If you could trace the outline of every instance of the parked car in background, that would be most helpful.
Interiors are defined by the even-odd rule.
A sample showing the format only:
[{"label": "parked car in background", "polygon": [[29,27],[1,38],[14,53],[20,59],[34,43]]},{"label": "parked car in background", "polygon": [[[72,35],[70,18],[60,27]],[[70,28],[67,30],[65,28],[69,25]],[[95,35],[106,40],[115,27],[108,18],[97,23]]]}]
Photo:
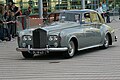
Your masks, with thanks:
[{"label": "parked car in background", "polygon": [[[27,29],[19,32],[18,39],[18,48],[16,48],[17,51],[21,51],[23,56],[26,58],[31,58],[35,55],[33,54],[41,54],[53,52],[61,52],[65,58],[70,58],[74,56],[77,51],[95,47],[100,47],[105,48],[105,49],[109,47],[110,44],[111,46],[113,42],[117,41],[117,37],[115,35],[115,31],[109,26],[105,24],[103,19],[100,14],[93,10],[88,9],[84,9],[82,10],[68,10],[60,11],[60,13],[57,18],[57,21],[55,20],[52,22],[44,26],[38,26],[38,28],[32,29]],[[53,18],[55,18],[54,16]]]}]

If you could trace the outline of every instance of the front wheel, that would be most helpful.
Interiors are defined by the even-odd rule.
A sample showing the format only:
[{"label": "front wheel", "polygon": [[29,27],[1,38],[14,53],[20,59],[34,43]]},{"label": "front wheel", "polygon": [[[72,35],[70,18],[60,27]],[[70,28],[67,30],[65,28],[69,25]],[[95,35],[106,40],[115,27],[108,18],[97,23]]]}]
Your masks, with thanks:
[{"label": "front wheel", "polygon": [[22,52],[23,57],[27,59],[28,58],[33,58],[34,54],[32,54],[28,52]]},{"label": "front wheel", "polygon": [[75,45],[73,41],[71,40],[68,45],[68,51],[65,52],[64,57],[67,58],[72,58],[74,56],[75,52]]}]

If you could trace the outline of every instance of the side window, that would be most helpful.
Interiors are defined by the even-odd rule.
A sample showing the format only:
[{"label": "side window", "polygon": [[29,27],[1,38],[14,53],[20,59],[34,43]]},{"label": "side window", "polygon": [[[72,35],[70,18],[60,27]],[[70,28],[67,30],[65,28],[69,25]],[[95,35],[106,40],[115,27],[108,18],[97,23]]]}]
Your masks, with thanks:
[{"label": "side window", "polygon": [[82,16],[82,23],[91,23],[90,14],[91,13],[83,13]]},{"label": "side window", "polygon": [[105,23],[103,18],[102,18],[101,14],[98,14],[98,15],[100,22],[101,23]]},{"label": "side window", "polygon": [[61,17],[64,17],[64,20],[67,21],[71,21],[75,22],[75,14],[73,13],[65,13],[61,15],[63,16]]},{"label": "side window", "polygon": [[80,14],[75,14],[75,22],[78,22],[76,23],[80,22]]},{"label": "side window", "polygon": [[94,23],[100,23],[100,20],[98,14],[95,12],[91,12],[90,14],[91,18],[91,21]]}]

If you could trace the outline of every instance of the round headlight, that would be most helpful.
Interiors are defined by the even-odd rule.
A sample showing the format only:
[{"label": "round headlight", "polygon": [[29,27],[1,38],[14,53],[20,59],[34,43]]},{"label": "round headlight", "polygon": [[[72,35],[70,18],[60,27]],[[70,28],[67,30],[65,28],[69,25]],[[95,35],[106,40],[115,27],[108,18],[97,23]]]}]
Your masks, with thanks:
[{"label": "round headlight", "polygon": [[51,35],[53,36],[49,36],[49,40],[52,41],[57,41],[58,39],[59,38],[55,35]]},{"label": "round headlight", "polygon": [[27,40],[31,41],[32,39],[32,37],[27,35],[25,36],[23,36],[23,41],[27,41]]},{"label": "round headlight", "polygon": [[56,41],[54,44],[54,47],[58,47],[58,43]]},{"label": "round headlight", "polygon": [[32,37],[30,36],[28,36],[28,40],[32,40]]},{"label": "round headlight", "polygon": [[58,37],[56,36],[54,36],[54,40],[57,41],[58,39]]},{"label": "round headlight", "polygon": [[52,41],[54,40],[52,35],[51,37],[50,35],[49,40]]},{"label": "round headlight", "polygon": [[27,40],[27,36],[23,36],[23,41],[26,41]]},{"label": "round headlight", "polygon": [[22,43],[22,46],[25,47],[26,47],[26,43]]}]

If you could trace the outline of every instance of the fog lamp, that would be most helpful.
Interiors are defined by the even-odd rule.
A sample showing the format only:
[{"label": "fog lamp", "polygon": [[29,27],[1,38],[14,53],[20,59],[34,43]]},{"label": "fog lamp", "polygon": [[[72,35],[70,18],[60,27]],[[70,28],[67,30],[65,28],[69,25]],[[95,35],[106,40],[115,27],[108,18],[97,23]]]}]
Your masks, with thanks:
[{"label": "fog lamp", "polygon": [[26,46],[26,43],[22,43],[22,45],[25,49]]},{"label": "fog lamp", "polygon": [[58,43],[56,41],[54,44],[54,47],[58,47]]}]

